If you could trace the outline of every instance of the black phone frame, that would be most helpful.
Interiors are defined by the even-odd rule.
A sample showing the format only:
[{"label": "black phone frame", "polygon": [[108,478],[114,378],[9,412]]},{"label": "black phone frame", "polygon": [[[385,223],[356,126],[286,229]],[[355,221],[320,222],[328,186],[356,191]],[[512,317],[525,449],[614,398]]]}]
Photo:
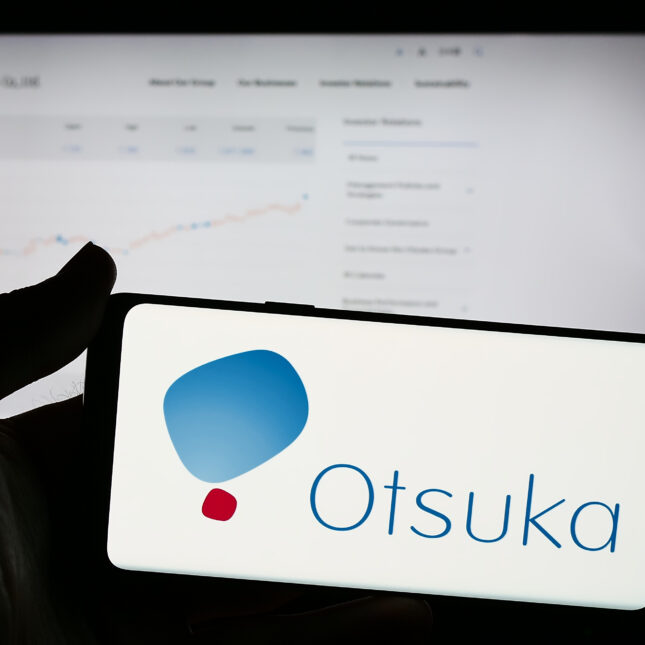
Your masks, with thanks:
[{"label": "black phone frame", "polygon": [[[194,578],[178,574],[126,571],[118,569],[111,564],[107,556],[108,517],[123,328],[127,313],[138,304],[154,304],[324,318],[511,333],[638,343],[645,343],[645,334],[458,319],[331,309],[299,304],[275,302],[258,303],[131,293],[121,293],[110,296],[102,324],[87,353],[84,401],[84,422],[89,452],[93,457],[87,472],[88,479],[96,494],[97,503],[92,518],[92,549],[106,574],[117,575],[126,584],[142,576],[153,576],[162,581]],[[498,641],[518,638],[526,642],[541,642],[546,639],[555,642],[584,638],[586,642],[603,642],[645,634],[645,608],[637,610],[610,609],[496,599],[399,593],[395,594],[426,598],[433,609],[437,642],[451,642],[462,637],[482,637],[493,626]],[[327,590],[343,593],[350,591],[365,595],[393,594],[389,591],[325,586]],[[513,624],[524,623],[528,627],[524,637],[513,631]],[[317,589],[324,586],[267,582]],[[257,583],[235,579],[237,583]],[[220,581],[226,578],[211,578]]]}]

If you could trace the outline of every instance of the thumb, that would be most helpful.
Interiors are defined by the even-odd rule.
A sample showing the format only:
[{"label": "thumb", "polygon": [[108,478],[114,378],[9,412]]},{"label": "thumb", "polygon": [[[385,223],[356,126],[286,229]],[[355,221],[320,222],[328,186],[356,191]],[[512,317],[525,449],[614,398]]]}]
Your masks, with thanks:
[{"label": "thumb", "polygon": [[54,276],[36,285],[0,295],[0,337],[2,361],[0,368],[0,399],[29,383],[58,370],[83,352],[98,329],[109,294],[116,278],[116,267],[109,253],[89,242]]}]

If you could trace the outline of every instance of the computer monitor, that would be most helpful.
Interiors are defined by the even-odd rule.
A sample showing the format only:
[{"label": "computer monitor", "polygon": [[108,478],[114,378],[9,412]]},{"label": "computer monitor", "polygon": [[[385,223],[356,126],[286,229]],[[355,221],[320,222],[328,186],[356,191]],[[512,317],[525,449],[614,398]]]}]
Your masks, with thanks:
[{"label": "computer monitor", "polygon": [[[283,301],[351,309],[625,331],[645,331],[645,221],[642,216],[645,137],[645,36],[636,35],[443,34],[432,35],[8,36],[0,37],[0,267],[0,289],[6,291],[49,277],[89,239],[109,250],[120,272],[115,290],[253,301]],[[4,401],[4,415],[82,390],[82,360],[51,379]]]}]

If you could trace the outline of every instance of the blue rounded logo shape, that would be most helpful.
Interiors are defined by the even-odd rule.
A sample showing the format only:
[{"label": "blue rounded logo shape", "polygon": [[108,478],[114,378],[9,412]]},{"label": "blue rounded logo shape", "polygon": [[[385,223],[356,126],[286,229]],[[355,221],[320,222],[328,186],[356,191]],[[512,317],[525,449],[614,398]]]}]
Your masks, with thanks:
[{"label": "blue rounded logo shape", "polygon": [[291,444],[302,432],[308,417],[308,399],[302,380],[289,361],[279,354],[266,350],[254,350],[228,356],[202,365],[184,374],[169,387],[164,398],[163,407],[166,425],[174,447],[183,465],[198,479],[211,483],[229,480],[253,469],[275,456]]}]

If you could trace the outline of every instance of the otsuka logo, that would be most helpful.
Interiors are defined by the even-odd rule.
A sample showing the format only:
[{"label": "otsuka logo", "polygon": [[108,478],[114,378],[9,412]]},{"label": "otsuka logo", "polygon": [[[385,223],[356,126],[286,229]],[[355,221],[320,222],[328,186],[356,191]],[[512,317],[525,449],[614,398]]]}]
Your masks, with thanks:
[{"label": "otsuka logo", "polygon": [[[338,463],[324,469],[315,477],[310,494],[310,506],[314,517],[322,526],[333,531],[352,531],[364,524],[372,512],[376,493],[372,480],[366,472],[353,464]],[[600,551],[608,548],[613,553],[616,548],[620,504],[616,503],[613,508],[602,501],[587,501],[574,509],[569,522],[569,533],[574,544],[584,551]],[[364,506],[358,505],[356,520],[347,525],[340,525],[325,518],[320,512],[317,497],[320,483],[343,472],[353,474],[359,486],[365,486],[368,501]],[[564,510],[565,497],[546,506],[537,504],[535,497],[535,475],[531,473],[528,480],[528,488],[522,511],[522,545],[527,546],[530,534],[538,532],[556,548],[562,548],[561,543],[543,522],[550,521],[545,516],[553,511]],[[434,504],[453,497],[453,493],[442,488],[428,488],[416,493],[416,508],[440,522],[440,529],[430,531],[416,523],[408,526],[410,531],[420,537],[433,540],[447,536],[453,528],[453,522],[446,513],[433,508]],[[508,531],[512,495],[506,494],[502,519],[498,535],[478,535],[474,527],[475,491],[468,493],[467,510],[465,514],[465,532],[470,539],[482,543],[494,543],[504,539]],[[397,502],[402,491],[406,491],[407,487],[401,484],[398,470],[394,470],[392,483],[385,484],[383,488],[390,491],[389,516],[387,532],[391,536],[395,531],[395,519],[397,512]],[[333,486],[334,494],[347,500],[352,494],[340,486]],[[592,544],[588,537],[590,521],[596,530],[592,531],[598,543]],[[587,526],[586,532],[580,529],[580,524]],[[598,542],[598,535],[604,532],[604,537]]]},{"label": "otsuka logo", "polygon": [[[228,356],[202,365],[182,375],[167,389],[163,404],[166,425],[173,445],[181,462],[193,476],[207,483],[221,483],[242,475],[272,458],[290,445],[302,433],[308,417],[308,400],[304,386],[296,370],[283,356],[269,350],[254,350]],[[207,495],[202,506],[202,513],[208,518],[225,521],[232,517],[237,507],[237,499],[222,488],[214,488]]]},{"label": "otsuka logo", "polygon": [[[280,354],[266,350],[254,350],[225,357],[202,365],[182,375],[167,390],[163,404],[166,426],[179,459],[191,474],[204,482],[217,483],[233,479],[259,466],[287,448],[301,433],[309,417],[308,398],[302,381],[293,366]],[[326,529],[337,532],[352,531],[362,526],[371,515],[380,486],[375,487],[369,475],[358,466],[347,463],[337,463],[325,468],[314,478],[309,497],[311,511],[316,521]],[[620,505],[591,500],[578,505],[567,519],[569,534],[574,545],[586,551],[616,550]],[[530,539],[545,539],[556,548],[562,548],[561,540],[547,527],[552,513],[554,518],[566,509],[566,498],[538,502],[536,498],[536,476],[530,473],[526,495],[515,495],[520,498],[521,544],[526,547]],[[422,489],[415,495],[416,509],[422,513],[407,528],[419,537],[432,540],[446,537],[456,526],[444,507],[453,496],[453,492],[437,487]],[[511,493],[504,496],[497,533],[482,535],[475,527],[476,492],[470,491],[464,513],[456,525],[462,524],[469,539],[481,543],[496,543],[507,537],[513,503]],[[351,500],[361,488],[364,501],[357,504],[355,520],[340,525],[321,512],[318,497],[323,480],[335,499]],[[220,488],[214,488],[206,495],[201,512],[208,518],[225,521],[233,517],[238,503],[233,495]],[[411,492],[401,483],[398,469],[393,472],[392,481],[381,487],[389,492],[387,530],[388,535],[395,533],[398,499]],[[347,481],[333,482],[340,473],[351,474],[355,483],[353,492],[346,489]],[[434,528],[426,528],[428,518],[432,518]],[[589,527],[595,527],[590,536]]]}]

